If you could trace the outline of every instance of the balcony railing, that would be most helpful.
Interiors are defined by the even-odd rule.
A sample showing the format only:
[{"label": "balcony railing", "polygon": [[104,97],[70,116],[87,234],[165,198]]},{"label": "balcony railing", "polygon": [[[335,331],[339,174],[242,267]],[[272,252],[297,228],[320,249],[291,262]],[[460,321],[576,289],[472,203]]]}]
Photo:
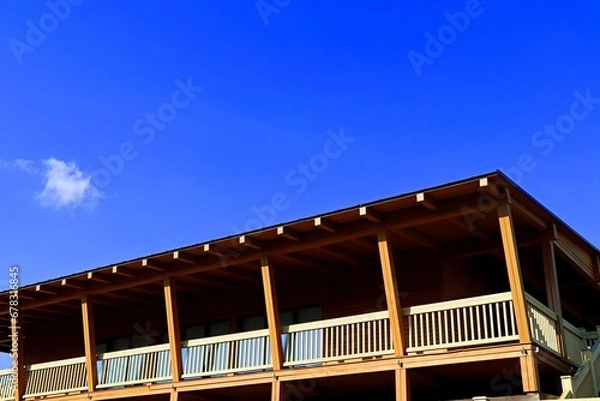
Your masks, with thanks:
[{"label": "balcony railing", "polygon": [[[507,292],[490,295],[404,308],[402,312],[405,325],[406,352],[413,353],[517,341],[518,337],[511,294]],[[352,316],[291,325],[282,329],[282,341],[285,367],[312,366],[330,362],[393,355],[393,347],[388,310]],[[182,341],[183,380],[271,370],[272,365],[269,330],[255,331]],[[142,384],[170,382],[172,378],[171,354],[168,343],[153,346],[100,354],[97,359],[98,389],[118,388]],[[84,357],[28,366],[25,396],[30,398],[88,390]],[[559,350],[557,314],[527,294],[527,312],[532,331],[533,342],[558,354]],[[600,332],[585,332],[564,321],[567,357],[576,364],[582,365],[581,350],[596,341]],[[12,398],[12,374],[10,370],[0,371],[0,401]]]},{"label": "balcony railing", "polygon": [[77,391],[82,391],[87,389],[87,385],[86,380],[87,376],[85,366],[85,357],[31,365],[27,368],[28,374],[25,391],[25,397],[38,397]]},{"label": "balcony railing", "polygon": [[98,388],[108,388],[146,383],[153,383],[165,381],[170,381],[172,378],[172,371],[169,344],[162,344],[160,345],[152,346],[128,350],[105,353],[98,356]]},{"label": "balcony railing", "polygon": [[402,309],[408,332],[408,345],[407,352],[415,352],[432,350],[444,348],[471,346],[517,340],[518,336],[516,329],[511,292],[496,294],[406,308]]},{"label": "balcony railing", "polygon": [[388,311],[378,312],[348,317],[324,320],[308,323],[291,325],[283,328],[283,344],[285,355],[285,361],[284,366],[294,366],[365,357],[371,357],[394,353],[390,334],[389,321],[389,315]]},{"label": "balcony railing", "polygon": [[14,400],[13,385],[13,373],[12,369],[6,369],[0,371],[0,400],[3,401]]},{"label": "balcony railing", "polygon": [[268,329],[248,332],[211,337],[186,341],[182,343],[183,363],[183,378],[191,378],[272,369],[269,335]]}]

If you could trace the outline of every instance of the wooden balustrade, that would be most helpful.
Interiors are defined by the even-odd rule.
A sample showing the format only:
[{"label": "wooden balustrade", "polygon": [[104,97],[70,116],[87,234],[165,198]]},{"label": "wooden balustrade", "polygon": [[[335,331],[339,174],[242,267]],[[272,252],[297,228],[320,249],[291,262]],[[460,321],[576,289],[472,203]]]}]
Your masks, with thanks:
[{"label": "wooden balustrade", "polygon": [[85,366],[85,357],[31,365],[27,369],[29,373],[25,389],[25,397],[38,397],[75,391],[82,391],[87,390],[87,376]]}]

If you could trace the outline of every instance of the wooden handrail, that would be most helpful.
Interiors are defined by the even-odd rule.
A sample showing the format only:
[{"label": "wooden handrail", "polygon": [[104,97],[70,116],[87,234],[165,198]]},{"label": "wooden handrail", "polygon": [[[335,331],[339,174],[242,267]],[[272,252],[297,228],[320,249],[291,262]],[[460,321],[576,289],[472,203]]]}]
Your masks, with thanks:
[{"label": "wooden handrail", "polygon": [[489,303],[505,301],[511,300],[511,292],[503,292],[505,293],[500,293],[489,295],[480,296],[449,301],[435,303],[424,305],[414,306],[403,308],[403,315],[405,316],[422,313],[442,311],[447,310],[470,306],[484,305]]},{"label": "wooden handrail", "polygon": [[385,319],[389,317],[388,311],[377,312],[357,315],[347,317],[322,320],[306,323],[295,324],[282,327],[282,333],[290,333],[325,328],[349,324],[365,322],[375,320]]},{"label": "wooden handrail", "polygon": [[149,353],[164,351],[169,351],[170,347],[168,343],[164,344],[149,346],[117,351],[106,352],[98,355],[98,360],[104,360],[135,355],[139,355]]},{"label": "wooden handrail", "polygon": [[263,329],[261,330],[257,330],[239,333],[229,334],[202,338],[189,340],[182,342],[182,347],[187,348],[197,346],[206,345],[236,341],[264,337],[269,335],[269,329]]}]

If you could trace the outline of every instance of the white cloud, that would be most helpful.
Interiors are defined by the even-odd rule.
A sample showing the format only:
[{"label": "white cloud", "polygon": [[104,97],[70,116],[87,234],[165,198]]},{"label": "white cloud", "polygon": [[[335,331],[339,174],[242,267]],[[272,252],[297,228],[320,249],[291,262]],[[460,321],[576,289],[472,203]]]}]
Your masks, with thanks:
[{"label": "white cloud", "polygon": [[31,174],[39,172],[39,169],[35,166],[35,162],[31,160],[23,159],[18,158],[13,161],[7,161],[0,159],[0,167],[7,169],[15,169],[23,171],[27,173]]},{"label": "white cloud", "polygon": [[[44,167],[42,172],[45,182],[44,190],[36,197],[42,205],[59,209],[64,207],[72,210],[80,207],[94,207],[100,199],[104,198],[104,194],[91,184],[91,175],[83,173],[74,162],[67,162],[53,158],[42,161]],[[23,165],[31,167],[27,162]]]}]

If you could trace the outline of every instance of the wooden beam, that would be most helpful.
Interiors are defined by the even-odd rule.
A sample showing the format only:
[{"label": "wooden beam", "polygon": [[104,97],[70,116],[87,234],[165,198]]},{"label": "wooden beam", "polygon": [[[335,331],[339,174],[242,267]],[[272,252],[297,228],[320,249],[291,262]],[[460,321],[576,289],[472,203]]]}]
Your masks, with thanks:
[{"label": "wooden beam", "polygon": [[405,342],[403,336],[404,331],[403,326],[403,322],[402,309],[398,292],[393,251],[386,231],[381,231],[377,233],[378,240],[378,244],[384,283],[386,297],[389,314],[391,331],[394,347],[395,355],[399,357],[405,354]]},{"label": "wooden beam", "polygon": [[407,370],[403,368],[395,369],[395,385],[396,401],[410,401],[410,391]]},{"label": "wooden beam", "polygon": [[256,239],[245,235],[243,235],[239,237],[239,244],[254,249],[258,250],[262,249],[262,245],[259,240]]},{"label": "wooden beam", "polygon": [[511,207],[521,215],[524,217],[538,229],[541,230],[547,230],[548,226],[545,221],[536,215],[532,212],[524,205],[513,198],[511,201]]},{"label": "wooden beam", "polygon": [[81,290],[85,288],[85,286],[74,282],[73,280],[67,279],[66,278],[61,280],[61,286],[64,287],[72,288]]},{"label": "wooden beam", "polygon": [[165,300],[168,331],[173,377],[173,382],[177,382],[181,381],[183,369],[182,364],[181,341],[180,329],[177,302],[176,291],[174,287],[173,279],[170,277],[166,277],[163,282],[164,288],[164,294]]},{"label": "wooden beam", "polygon": [[498,210],[499,222],[510,286],[514,307],[516,321],[519,337],[521,343],[531,343],[531,335],[527,313],[527,308],[521,267],[518,252],[518,246],[516,238],[510,205],[506,202],[498,204]]},{"label": "wooden beam", "polygon": [[537,360],[531,352],[529,352],[525,355],[524,355],[519,358],[520,362],[521,373],[523,385],[523,391],[526,393],[540,393],[540,386]]},{"label": "wooden beam", "polygon": [[87,279],[91,281],[99,282],[104,284],[111,283],[111,280],[102,276],[102,275],[96,272],[88,272],[87,275]]},{"label": "wooden beam", "polygon": [[426,208],[430,210],[436,211],[440,209],[440,208],[437,203],[431,196],[427,195],[424,193],[417,193],[415,199],[416,197],[416,202],[420,204]]},{"label": "wooden beam", "polygon": [[143,259],[141,264],[143,268],[155,270],[160,271],[164,271],[165,267],[164,263],[151,259]]},{"label": "wooden beam", "polygon": [[393,231],[402,238],[412,243],[423,247],[436,252],[440,250],[440,246],[432,240],[425,236],[419,233],[413,229],[400,229]]},{"label": "wooden beam", "polygon": [[131,278],[135,277],[135,275],[131,270],[121,266],[114,266],[111,268],[112,274]]},{"label": "wooden beam", "polygon": [[174,389],[173,389],[170,394],[170,401],[178,401],[178,398],[179,392]]},{"label": "wooden beam", "polygon": [[299,241],[301,238],[301,234],[294,230],[288,227],[284,226],[279,226],[281,227],[277,227],[277,235],[294,241]]},{"label": "wooden beam", "polygon": [[36,285],[35,290],[36,292],[41,293],[52,295],[56,295],[59,293],[54,289],[52,289],[45,285]]},{"label": "wooden beam", "polygon": [[471,222],[471,224],[466,223],[464,219],[455,218],[447,220],[452,224],[477,237],[485,241],[490,241],[490,235],[484,231],[481,227],[476,227],[475,222]]},{"label": "wooden beam", "polygon": [[281,381],[276,378],[274,378],[272,383],[271,400],[272,401],[283,401],[285,400],[283,390],[284,389],[280,382]]},{"label": "wooden beam", "polygon": [[174,251],[173,254],[173,260],[183,262],[183,263],[194,264],[198,263],[198,257],[189,254],[189,253],[178,251]]},{"label": "wooden beam", "polygon": [[[20,400],[24,399],[26,385],[25,376],[24,353],[24,337],[23,328],[20,324],[18,317],[16,318],[11,318],[11,352],[13,353],[11,356],[13,366],[16,361],[17,371],[17,380],[16,385],[14,388],[14,400]],[[14,344],[18,345],[16,349],[14,349]]]},{"label": "wooden beam", "polygon": [[359,207],[359,215],[371,221],[376,223],[380,223],[382,220],[382,216],[372,208],[363,207]]},{"label": "wooden beam", "polygon": [[281,255],[280,257],[285,260],[288,260],[295,263],[299,264],[308,268],[323,272],[327,271],[327,269],[319,264],[319,262],[301,255],[291,254]]},{"label": "wooden beam", "polygon": [[84,342],[86,362],[87,384],[89,392],[94,392],[98,382],[96,352],[96,344],[94,322],[93,305],[87,295],[83,295],[81,304],[83,323]]},{"label": "wooden beam", "polygon": [[270,265],[268,256],[263,256],[261,259],[261,269],[268,324],[271,348],[272,355],[273,369],[275,371],[280,371],[283,367],[283,356],[281,334],[281,326],[275,284],[273,267]]},{"label": "wooden beam", "polygon": [[566,359],[567,355],[567,351],[565,345],[563,317],[562,316],[562,308],[559,288],[554,249],[554,244],[552,240],[548,239],[542,242],[542,253],[548,305],[550,309],[556,313],[557,317],[557,327],[558,343],[560,352]]},{"label": "wooden beam", "polygon": [[319,247],[318,251],[328,255],[335,258],[338,258],[351,265],[356,266],[362,266],[363,264],[361,260],[358,257],[354,256],[348,252],[340,249],[332,244],[328,246]]},{"label": "wooden beam", "polygon": [[336,232],[339,230],[338,229],[337,225],[324,218],[320,217],[318,217],[314,219],[314,226],[322,229],[329,232]]}]

